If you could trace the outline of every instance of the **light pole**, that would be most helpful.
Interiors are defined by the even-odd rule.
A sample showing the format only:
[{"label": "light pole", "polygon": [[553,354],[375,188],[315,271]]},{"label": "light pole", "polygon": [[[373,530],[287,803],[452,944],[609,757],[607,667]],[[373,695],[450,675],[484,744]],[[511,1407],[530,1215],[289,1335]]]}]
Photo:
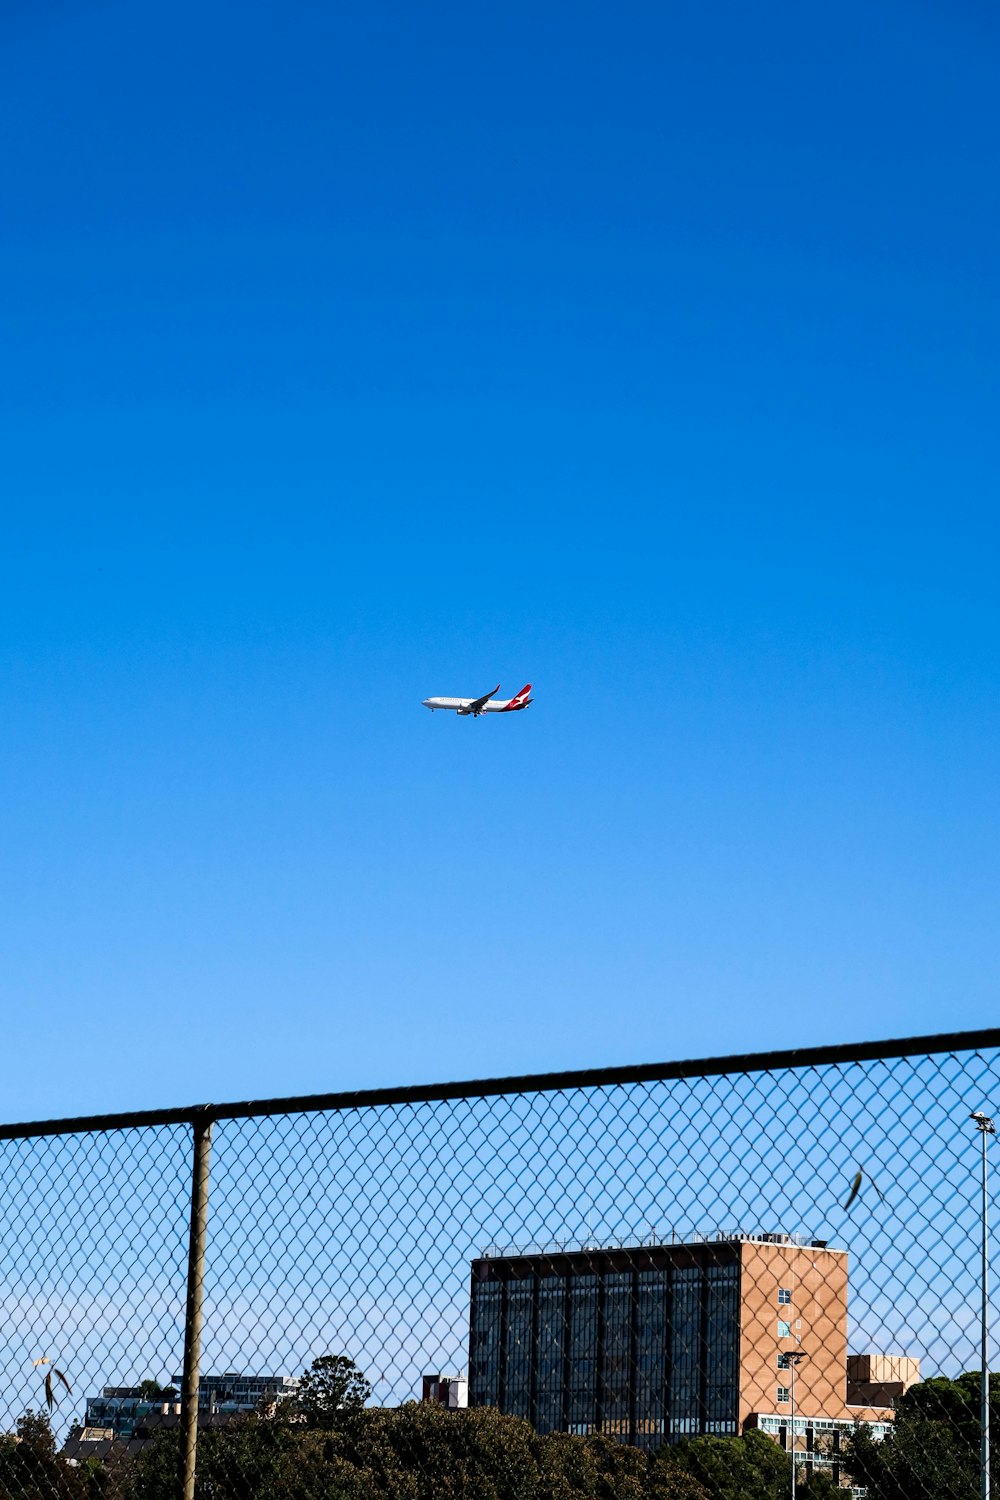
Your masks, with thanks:
[{"label": "light pole", "polygon": [[796,1494],[795,1419],[795,1383],[797,1364],[808,1357],[807,1353],[800,1351],[793,1351],[786,1355],[791,1374],[790,1388],[791,1410],[790,1438],[791,1442],[791,1500],[795,1500]]},{"label": "light pole", "polygon": [[997,1133],[993,1119],[978,1110],[970,1115],[981,1134],[982,1146],[981,1204],[982,1247],[981,1272],[981,1427],[980,1494],[981,1500],[991,1500],[990,1465],[988,1327],[988,1202],[987,1179],[987,1138]]}]

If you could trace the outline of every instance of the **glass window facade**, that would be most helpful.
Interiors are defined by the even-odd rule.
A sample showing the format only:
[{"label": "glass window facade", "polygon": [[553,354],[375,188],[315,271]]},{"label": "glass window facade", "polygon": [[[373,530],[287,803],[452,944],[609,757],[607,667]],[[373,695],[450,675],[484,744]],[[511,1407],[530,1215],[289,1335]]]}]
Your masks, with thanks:
[{"label": "glass window facade", "polygon": [[569,1431],[592,1431],[597,1423],[598,1327],[600,1279],[596,1274],[570,1274],[567,1279],[570,1306],[568,1348],[568,1392],[569,1406],[567,1420]]},{"label": "glass window facade", "polygon": [[696,1433],[733,1434],[737,1433],[739,1356],[739,1266],[737,1256],[708,1246],[698,1259],[663,1246],[658,1252],[583,1252],[552,1259],[526,1257],[474,1262],[470,1338],[470,1406],[492,1405],[530,1420],[539,1431],[601,1432],[649,1449]]},{"label": "glass window facade", "polygon": [[777,1338],[787,1338],[791,1336],[791,1329],[789,1321],[778,1320],[777,1327]]},{"label": "glass window facade", "polygon": [[792,1298],[790,1289],[783,1288],[779,1288],[778,1295],[778,1301],[779,1305],[790,1305]]},{"label": "glass window facade", "polygon": [[630,1272],[611,1272],[604,1279],[603,1351],[600,1408],[603,1430],[610,1433],[628,1435],[633,1391],[633,1359],[632,1340],[634,1301],[634,1274]]},{"label": "glass window facade", "polygon": [[673,1271],[671,1279],[671,1353],[668,1403],[670,1435],[677,1438],[698,1434],[700,1428],[699,1395],[699,1376],[701,1357],[701,1293],[702,1271],[697,1265]]},{"label": "glass window facade", "polygon": [[470,1387],[474,1385],[480,1392],[482,1405],[499,1406],[501,1397],[499,1380],[502,1362],[501,1353],[501,1319],[504,1287],[499,1281],[485,1281],[475,1289],[472,1300],[470,1339]]},{"label": "glass window facade", "polygon": [[669,1271],[661,1268],[651,1268],[647,1274],[637,1276],[634,1380],[637,1438],[643,1446],[657,1447],[664,1439],[667,1395],[668,1309]]},{"label": "glass window facade", "polygon": [[567,1292],[564,1277],[543,1275],[538,1278],[537,1301],[537,1346],[535,1426],[540,1433],[561,1430],[564,1422],[564,1393],[566,1382],[565,1362],[567,1317]]},{"label": "glass window facade", "polygon": [[700,1378],[702,1382],[704,1431],[714,1435],[732,1435],[736,1430],[736,1402],[734,1398],[739,1378],[739,1267],[735,1264],[707,1267],[703,1289],[704,1329],[702,1341]]},{"label": "glass window facade", "polygon": [[533,1373],[535,1358],[533,1343],[533,1278],[524,1278],[509,1283],[507,1288],[504,1339],[504,1409],[512,1412],[526,1413],[531,1410]]}]

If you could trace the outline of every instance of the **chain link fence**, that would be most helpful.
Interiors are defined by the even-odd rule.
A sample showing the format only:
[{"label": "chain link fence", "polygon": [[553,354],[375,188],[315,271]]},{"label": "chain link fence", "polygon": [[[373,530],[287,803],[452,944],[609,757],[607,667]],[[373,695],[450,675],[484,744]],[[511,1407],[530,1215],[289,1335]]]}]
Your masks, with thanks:
[{"label": "chain link fence", "polygon": [[1000,1102],[1000,1030],[875,1045],[0,1128],[0,1372],[0,1496],[234,1500],[443,1500],[742,1500],[866,1493],[870,1500],[973,1500],[982,1494],[983,1135],[970,1114]]}]

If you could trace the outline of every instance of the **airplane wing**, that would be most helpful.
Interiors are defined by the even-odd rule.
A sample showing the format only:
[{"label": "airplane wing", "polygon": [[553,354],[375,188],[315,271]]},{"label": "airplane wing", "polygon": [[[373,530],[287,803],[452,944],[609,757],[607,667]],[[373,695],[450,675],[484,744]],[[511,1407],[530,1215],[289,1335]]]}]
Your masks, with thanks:
[{"label": "airplane wing", "polygon": [[466,711],[470,714],[476,716],[481,714],[485,705],[492,696],[499,692],[499,683],[494,689],[469,703]]}]

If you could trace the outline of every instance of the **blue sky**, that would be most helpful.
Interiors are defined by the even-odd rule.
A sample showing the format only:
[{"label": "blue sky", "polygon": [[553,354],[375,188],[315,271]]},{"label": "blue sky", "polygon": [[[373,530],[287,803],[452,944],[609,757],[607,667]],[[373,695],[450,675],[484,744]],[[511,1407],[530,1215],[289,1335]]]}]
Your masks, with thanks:
[{"label": "blue sky", "polygon": [[[0,262],[2,444],[0,970],[8,1063],[3,1116],[21,1118],[859,1039],[991,1024],[997,1017],[998,713],[995,20],[986,5],[437,5],[179,4],[10,7],[4,11],[0,105],[8,155]],[[518,717],[461,722],[420,708],[428,693],[482,693],[499,679],[506,693],[532,680],[538,701]]]}]

